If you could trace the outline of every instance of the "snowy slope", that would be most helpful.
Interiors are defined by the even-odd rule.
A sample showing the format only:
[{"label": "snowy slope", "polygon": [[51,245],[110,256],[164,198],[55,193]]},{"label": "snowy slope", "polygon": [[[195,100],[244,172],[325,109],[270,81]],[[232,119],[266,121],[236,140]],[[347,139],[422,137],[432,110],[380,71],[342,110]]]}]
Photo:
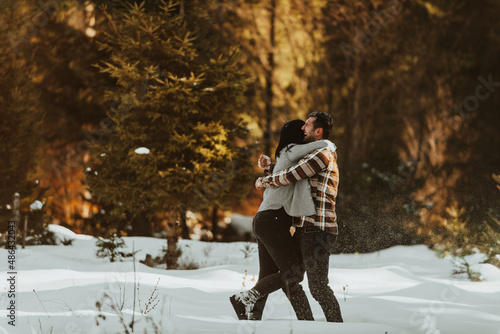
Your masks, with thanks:
[{"label": "snowy slope", "polygon": [[[89,236],[78,235],[59,226],[51,225],[51,229],[61,238],[75,238],[72,246],[32,246],[17,250],[17,272],[16,328],[8,325],[7,250],[0,249],[0,258],[4,259],[1,273],[2,291],[0,298],[0,333],[126,333],[123,323],[128,324],[132,319],[134,281],[139,283],[134,333],[155,333],[155,325],[158,333],[379,333],[397,334],[418,333],[459,333],[500,334],[500,270],[493,266],[479,263],[483,258],[479,255],[470,258],[472,269],[481,273],[484,281],[472,282],[462,278],[451,277],[452,265],[449,259],[441,259],[425,246],[395,247],[375,253],[358,255],[335,255],[331,257],[330,283],[339,300],[345,322],[341,324],[326,323],[319,305],[312,299],[307,287],[307,279],[302,283],[311,302],[316,322],[298,322],[282,291],[272,294],[265,309],[263,322],[238,321],[228,300],[229,296],[254,284],[259,269],[255,243],[209,243],[193,241],[180,241],[183,252],[181,261],[199,264],[200,269],[175,271],[153,268],[137,263],[135,274],[132,260],[112,263],[95,257],[95,239]],[[129,250],[138,250],[137,259],[144,259],[147,252],[156,257],[165,245],[165,240],[141,237],[125,238]],[[157,305],[144,315],[139,312],[144,310],[157,284],[158,298],[151,303]],[[103,305],[100,313],[96,305],[96,300]]]}]

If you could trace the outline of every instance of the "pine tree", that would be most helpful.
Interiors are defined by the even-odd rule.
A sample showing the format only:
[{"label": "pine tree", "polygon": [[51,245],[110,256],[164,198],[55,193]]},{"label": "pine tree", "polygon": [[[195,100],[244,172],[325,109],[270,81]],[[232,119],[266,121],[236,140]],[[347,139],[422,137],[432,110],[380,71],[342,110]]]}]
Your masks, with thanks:
[{"label": "pine tree", "polygon": [[[178,3],[163,3],[156,11],[149,11],[141,4],[128,4],[124,10],[107,11],[103,6],[103,13],[108,18],[110,30],[102,40],[101,47],[110,57],[99,65],[102,72],[117,80],[117,89],[105,94],[112,105],[105,137],[102,144],[94,147],[86,175],[86,180],[93,194],[113,204],[112,219],[116,223],[124,219],[137,230],[146,229],[154,214],[164,212],[170,215],[167,230],[171,254],[175,254],[175,223],[170,222],[174,211],[181,211],[182,204],[196,211],[228,198],[229,190],[239,187],[239,182],[247,182],[251,166],[249,162],[249,153],[244,141],[248,131],[238,114],[245,87],[244,75],[237,63],[237,53],[212,57],[212,49],[200,49],[198,41],[191,33],[185,19],[190,13],[180,9]],[[170,268],[175,268],[176,264],[172,260]]]}]

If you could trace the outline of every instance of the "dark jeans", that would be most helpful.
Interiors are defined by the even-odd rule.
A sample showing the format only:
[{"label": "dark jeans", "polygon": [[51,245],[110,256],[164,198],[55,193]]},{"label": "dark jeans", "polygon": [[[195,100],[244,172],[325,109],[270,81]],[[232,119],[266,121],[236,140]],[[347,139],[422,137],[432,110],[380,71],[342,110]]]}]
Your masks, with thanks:
[{"label": "dark jeans", "polygon": [[259,211],[253,220],[253,229],[258,245],[259,262],[260,268],[258,281],[254,288],[260,293],[266,296],[257,302],[255,312],[262,314],[268,294],[281,289],[283,290],[289,299],[299,320],[313,320],[312,312],[306,295],[300,283],[304,277],[304,269],[301,256],[300,248],[297,238],[293,238],[290,234],[289,230],[293,219],[282,209],[276,210]]},{"label": "dark jeans", "polygon": [[300,244],[304,266],[307,273],[309,288],[312,295],[322,308],[328,322],[343,322],[339,304],[332,290],[329,285],[328,273],[329,269],[329,258],[333,248],[337,236],[332,234],[327,233],[316,227],[305,227],[301,228],[297,228],[296,235]]}]

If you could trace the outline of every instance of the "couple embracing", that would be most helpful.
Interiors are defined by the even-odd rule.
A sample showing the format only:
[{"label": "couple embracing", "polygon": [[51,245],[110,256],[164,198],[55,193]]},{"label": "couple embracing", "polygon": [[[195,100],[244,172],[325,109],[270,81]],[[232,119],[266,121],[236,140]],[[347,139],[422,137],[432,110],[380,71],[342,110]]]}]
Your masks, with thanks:
[{"label": "couple embracing", "polygon": [[272,164],[269,158],[265,156],[259,157],[259,166],[265,170],[266,176],[258,178],[255,184],[257,189],[265,188],[263,201],[253,221],[253,229],[258,245],[259,262],[260,268],[258,281],[252,289],[231,296],[230,300],[240,320],[261,320],[268,295],[281,288],[288,298],[299,320],[315,320],[307,297],[300,283],[307,272],[310,293],[320,305],[328,322],[343,322],[339,304],[332,290],[328,285],[329,259],[338,231],[335,207],[339,177],[336,149],[335,145],[328,140],[332,127],[332,118],[328,113],[312,112],[306,121],[294,120],[287,123],[282,127],[279,144],[276,150],[276,163]]}]

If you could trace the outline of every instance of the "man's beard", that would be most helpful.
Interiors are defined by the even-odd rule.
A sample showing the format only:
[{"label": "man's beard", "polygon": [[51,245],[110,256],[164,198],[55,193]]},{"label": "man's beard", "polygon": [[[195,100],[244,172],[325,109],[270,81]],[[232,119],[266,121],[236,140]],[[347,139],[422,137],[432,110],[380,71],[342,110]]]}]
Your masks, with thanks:
[{"label": "man's beard", "polygon": [[315,138],[311,135],[305,135],[305,136],[303,140],[304,143],[309,143],[315,141]]}]

